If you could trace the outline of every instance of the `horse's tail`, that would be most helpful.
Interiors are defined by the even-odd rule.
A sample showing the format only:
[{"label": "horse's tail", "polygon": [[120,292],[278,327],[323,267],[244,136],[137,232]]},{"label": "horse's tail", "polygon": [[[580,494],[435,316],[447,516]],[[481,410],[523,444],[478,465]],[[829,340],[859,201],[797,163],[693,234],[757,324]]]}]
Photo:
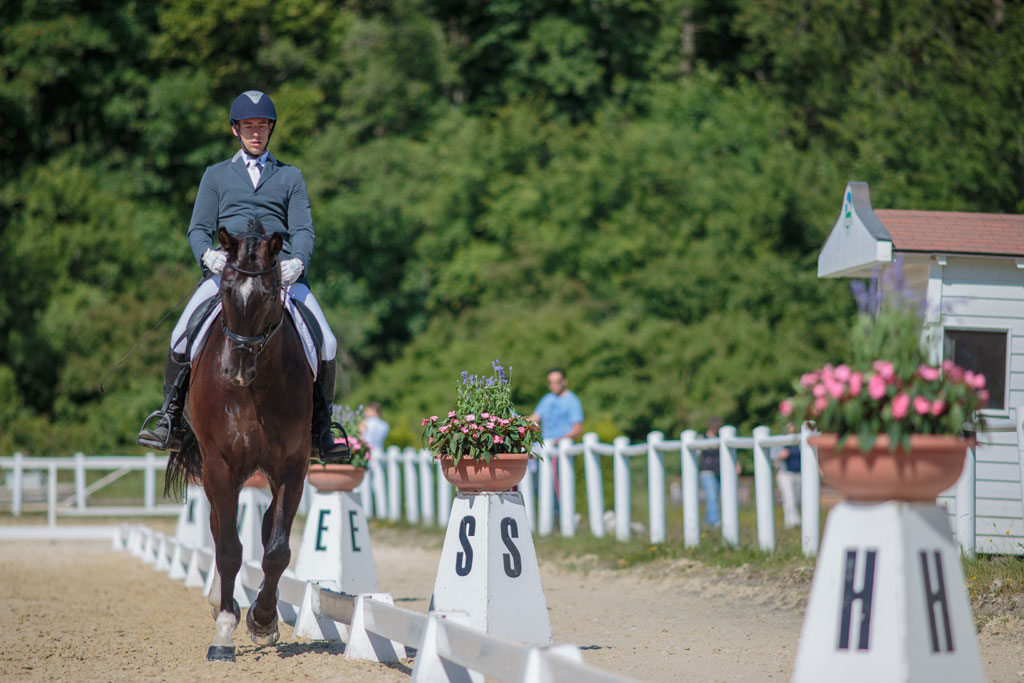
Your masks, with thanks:
[{"label": "horse's tail", "polygon": [[192,429],[187,427],[185,434],[182,438],[181,450],[171,452],[169,457],[165,475],[164,496],[179,501],[183,499],[186,485],[190,480],[195,481],[201,480],[202,474],[202,459],[197,439]]}]

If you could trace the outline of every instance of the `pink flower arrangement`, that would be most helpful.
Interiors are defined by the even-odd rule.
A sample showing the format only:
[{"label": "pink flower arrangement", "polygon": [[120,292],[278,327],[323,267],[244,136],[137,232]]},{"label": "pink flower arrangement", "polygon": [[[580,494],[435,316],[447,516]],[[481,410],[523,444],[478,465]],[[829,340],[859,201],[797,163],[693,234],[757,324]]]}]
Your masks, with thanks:
[{"label": "pink flower arrangement", "polygon": [[423,432],[423,444],[436,456],[451,456],[456,465],[462,458],[481,459],[488,463],[492,456],[499,453],[529,453],[541,434],[538,425],[517,414],[512,404],[509,382],[499,360],[492,364],[495,374],[490,377],[480,377],[463,372],[455,407],[442,419],[435,415],[422,420]]},{"label": "pink flower arrangement", "polygon": [[782,401],[778,408],[785,418],[813,421],[819,431],[856,434],[863,449],[869,450],[877,434],[888,433],[895,443],[903,442],[909,450],[909,433],[958,434],[989,398],[984,376],[962,368],[947,360],[937,367],[922,362],[902,371],[892,362],[876,359],[865,370],[857,370],[845,365],[834,366],[829,363],[817,371],[803,374],[794,385],[795,395]]},{"label": "pink flower arrangement", "polygon": [[919,297],[903,276],[901,260],[897,258],[882,273],[866,283],[855,281],[850,285],[860,309],[849,332],[850,362],[835,366],[828,364],[816,371],[803,373],[793,385],[795,395],[781,402],[778,410],[790,421],[811,421],[819,431],[839,434],[839,447],[848,435],[856,435],[860,447],[865,453],[871,449],[878,434],[888,434],[893,451],[901,447],[909,453],[911,434],[941,434],[958,435],[965,431],[976,431],[984,427],[984,419],[977,413],[989,399],[984,376],[945,360],[938,367],[928,361],[928,350],[922,347],[921,335],[923,307]]},{"label": "pink flower arrangement", "polygon": [[[335,418],[343,426],[348,437],[347,442],[353,458],[345,463],[357,467],[366,468],[371,457],[371,447],[367,442],[358,436],[360,425],[363,419],[363,405],[353,409],[346,405],[335,407]],[[347,441],[343,438],[337,438],[334,443],[342,443]]]}]

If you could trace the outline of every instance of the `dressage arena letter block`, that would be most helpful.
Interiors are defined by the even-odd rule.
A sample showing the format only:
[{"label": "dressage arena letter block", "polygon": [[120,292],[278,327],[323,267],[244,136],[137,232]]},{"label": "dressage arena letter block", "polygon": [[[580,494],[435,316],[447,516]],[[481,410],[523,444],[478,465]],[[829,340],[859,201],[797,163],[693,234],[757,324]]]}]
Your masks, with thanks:
[{"label": "dressage arena letter block", "polygon": [[358,496],[351,492],[313,493],[309,512],[306,518],[301,545],[295,569],[296,577],[305,581],[333,581],[342,592],[351,594],[374,593],[380,591],[377,573],[372,553],[367,522]]},{"label": "dressage arena letter block", "polygon": [[170,578],[183,579],[187,578],[187,570],[194,548],[213,549],[213,543],[209,520],[210,514],[210,506],[203,487],[199,485],[189,484],[186,488],[185,499],[179,512],[175,535],[176,542],[170,562],[169,574]]},{"label": "dressage arena letter block", "polygon": [[186,487],[185,500],[179,513],[175,534],[175,538],[185,546],[193,548],[214,548],[210,524],[210,505],[202,486],[190,484]]},{"label": "dressage arena letter block", "polygon": [[263,517],[272,502],[272,497],[266,489],[248,486],[244,486],[239,496],[237,529],[242,545],[242,563],[254,560],[261,563],[263,557],[262,526]]},{"label": "dressage arena letter block", "polygon": [[985,680],[959,556],[945,511],[936,505],[890,501],[882,503],[839,503],[830,513],[812,586],[795,665],[793,682],[830,681],[981,681]]},{"label": "dressage arena letter block", "polygon": [[467,613],[473,628],[524,643],[545,645],[554,642],[536,556],[522,495],[518,492],[456,494],[442,551],[431,604],[431,610]]}]

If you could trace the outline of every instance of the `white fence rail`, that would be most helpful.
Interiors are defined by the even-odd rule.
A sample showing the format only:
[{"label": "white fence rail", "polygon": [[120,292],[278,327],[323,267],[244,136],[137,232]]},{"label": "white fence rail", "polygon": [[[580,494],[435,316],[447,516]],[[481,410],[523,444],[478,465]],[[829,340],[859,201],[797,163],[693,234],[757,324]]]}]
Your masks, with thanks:
[{"label": "white fence rail", "polygon": [[[531,683],[586,680],[601,683],[626,683],[628,679],[585,665],[578,646],[566,644],[542,647],[515,642],[476,630],[466,625],[463,613],[453,612],[420,613],[394,606],[390,594],[351,595],[333,591],[315,582],[301,581],[288,572],[280,578],[278,595],[279,618],[295,627],[296,636],[340,640],[339,633],[348,628],[345,650],[345,658],[391,663],[405,657],[404,647],[417,648],[411,680],[426,683],[434,681],[480,680],[480,674],[498,682]],[[127,550],[172,578],[185,580],[185,585],[209,591],[215,576],[213,552],[205,548],[192,548],[141,525],[126,525],[119,528],[113,540],[114,548]],[[252,602],[262,584],[264,575],[258,561],[244,562],[236,580]]]},{"label": "white fence rail", "polygon": [[[600,538],[612,531],[616,540],[625,541],[636,533],[631,511],[633,491],[645,490],[648,498],[647,531],[651,544],[665,543],[667,532],[666,460],[679,457],[684,546],[692,547],[700,544],[698,462],[701,451],[717,448],[720,462],[720,499],[723,539],[729,545],[739,545],[739,481],[735,465],[738,452],[751,451],[754,465],[753,485],[756,516],[756,542],[760,549],[771,552],[776,548],[774,486],[770,453],[773,448],[799,444],[801,455],[801,548],[807,556],[818,552],[820,520],[820,486],[816,451],[806,442],[812,432],[805,428],[798,434],[771,435],[767,427],[757,427],[751,436],[739,436],[732,426],[725,426],[715,438],[700,437],[692,430],[683,431],[679,439],[668,440],[659,432],[651,432],[643,443],[630,443],[626,437],[618,437],[610,444],[601,443],[596,434],[587,433],[578,444],[568,440],[544,444],[534,472],[520,483],[531,527],[542,537],[554,532],[556,511],[559,532],[565,537],[577,534],[575,458],[582,455],[589,533]],[[156,505],[156,472],[166,466],[166,456],[85,456],[79,453],[70,458],[0,457],[0,467],[11,471],[12,513],[21,514],[23,474],[33,470],[48,471],[47,511],[50,527],[55,526],[57,513],[64,515],[126,515],[177,514],[177,505]],[[447,526],[453,491],[427,450],[391,447],[371,460],[367,476],[359,490],[366,515],[417,524]],[[106,469],[115,474],[132,470],[144,470],[143,507],[97,507],[88,505],[89,495],[99,482],[85,487],[85,470]],[[967,554],[975,553],[975,454],[969,452],[964,472],[955,489],[957,515],[954,525],[956,537]],[[60,504],[56,489],[57,469],[75,470],[75,495]],[[613,486],[612,510],[606,508],[601,458],[612,458]],[[1015,419],[989,420],[989,431],[1018,431]],[[633,481],[635,473],[629,461],[641,458],[646,461],[646,482]],[[1022,456],[1020,480],[1024,481],[1024,460]]]}]

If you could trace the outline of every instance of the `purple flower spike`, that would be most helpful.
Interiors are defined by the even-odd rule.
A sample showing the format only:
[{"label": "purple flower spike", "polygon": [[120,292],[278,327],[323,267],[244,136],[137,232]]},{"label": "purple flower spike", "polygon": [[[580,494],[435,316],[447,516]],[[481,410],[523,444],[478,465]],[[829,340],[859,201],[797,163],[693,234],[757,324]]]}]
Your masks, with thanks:
[{"label": "purple flower spike", "polygon": [[876,278],[872,278],[866,281],[856,280],[851,280],[850,287],[857,304],[859,311],[866,314],[874,314],[878,310],[881,298],[879,294],[878,282]]}]

